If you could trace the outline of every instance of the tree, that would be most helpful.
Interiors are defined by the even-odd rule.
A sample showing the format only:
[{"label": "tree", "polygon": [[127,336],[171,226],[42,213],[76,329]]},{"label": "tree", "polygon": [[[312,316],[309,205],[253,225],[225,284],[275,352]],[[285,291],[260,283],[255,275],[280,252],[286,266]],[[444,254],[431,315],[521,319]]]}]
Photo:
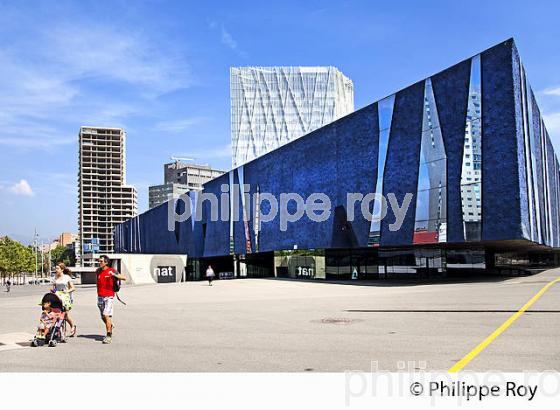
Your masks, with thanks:
[{"label": "tree", "polygon": [[70,249],[59,244],[55,249],[51,250],[51,259],[53,266],[57,263],[62,262],[67,266],[74,266],[76,261],[75,253],[73,249]]},{"label": "tree", "polygon": [[0,272],[3,278],[7,272],[9,268],[9,259],[7,253],[4,248],[6,247],[4,245],[7,238],[8,237],[4,237],[0,238]]},{"label": "tree", "polygon": [[25,272],[33,272],[35,264],[32,248],[23,246],[22,244],[7,237],[5,237],[0,239],[0,270],[3,276],[8,275],[12,276],[13,275]]}]

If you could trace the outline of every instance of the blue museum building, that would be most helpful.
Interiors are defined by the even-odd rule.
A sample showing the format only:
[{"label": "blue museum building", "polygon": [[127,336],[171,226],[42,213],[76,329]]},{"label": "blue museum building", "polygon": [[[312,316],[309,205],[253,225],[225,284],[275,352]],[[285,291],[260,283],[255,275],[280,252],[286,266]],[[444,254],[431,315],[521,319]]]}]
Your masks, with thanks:
[{"label": "blue museum building", "polygon": [[[178,254],[187,256],[187,271],[190,279],[200,279],[209,263],[222,276],[245,277],[283,277],[329,279],[372,279],[392,277],[437,277],[463,272],[522,274],[538,268],[557,264],[560,244],[560,166],[513,39],[510,39],[361,109],[206,183],[202,192],[190,192],[187,198],[161,205],[115,227],[115,253]],[[282,227],[281,217],[264,221],[274,206],[267,199],[291,192],[307,199],[320,192],[330,199],[329,211],[318,222],[305,215]],[[349,192],[359,198],[392,198],[398,204],[409,204],[397,230],[393,228],[398,217],[394,207],[389,206],[383,219],[372,219],[363,212],[361,200],[348,202]],[[182,215],[188,207],[200,217],[169,222],[170,208],[174,215]],[[226,201],[199,200],[203,194],[230,195]],[[289,200],[285,205],[289,215],[297,215],[297,200]],[[372,202],[367,210],[375,214],[379,202]],[[232,202],[234,195],[241,205],[235,211]],[[215,218],[214,211],[230,218]]]}]

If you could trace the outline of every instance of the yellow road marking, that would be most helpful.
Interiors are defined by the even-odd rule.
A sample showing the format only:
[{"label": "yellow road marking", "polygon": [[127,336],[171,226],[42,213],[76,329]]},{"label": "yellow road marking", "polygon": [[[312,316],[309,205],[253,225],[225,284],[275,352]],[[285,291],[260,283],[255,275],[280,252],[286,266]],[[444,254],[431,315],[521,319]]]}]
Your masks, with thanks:
[{"label": "yellow road marking", "polygon": [[520,316],[532,305],[555,283],[560,282],[560,277],[547,284],[521,308],[509,318],[489,336],[447,371],[451,373],[459,372],[495,339],[503,332]]}]

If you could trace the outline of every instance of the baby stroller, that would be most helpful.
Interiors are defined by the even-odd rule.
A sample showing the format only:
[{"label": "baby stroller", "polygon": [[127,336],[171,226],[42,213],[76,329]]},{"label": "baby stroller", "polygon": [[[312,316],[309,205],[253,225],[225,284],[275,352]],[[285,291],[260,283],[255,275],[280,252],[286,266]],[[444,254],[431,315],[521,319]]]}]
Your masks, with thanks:
[{"label": "baby stroller", "polygon": [[46,293],[41,300],[41,308],[43,309],[46,304],[50,304],[51,310],[48,317],[52,319],[53,323],[48,330],[44,338],[37,334],[32,341],[31,345],[34,347],[42,346],[47,343],[49,347],[56,347],[59,342],[66,342],[66,332],[65,309],[61,299],[54,293]]}]

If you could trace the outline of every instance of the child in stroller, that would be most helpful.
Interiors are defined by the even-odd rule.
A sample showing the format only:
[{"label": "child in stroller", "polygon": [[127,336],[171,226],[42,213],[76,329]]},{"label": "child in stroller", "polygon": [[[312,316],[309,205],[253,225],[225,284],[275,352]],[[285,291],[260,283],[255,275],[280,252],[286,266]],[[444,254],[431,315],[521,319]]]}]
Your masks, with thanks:
[{"label": "child in stroller", "polygon": [[47,343],[50,347],[54,347],[60,342],[64,342],[66,330],[65,327],[65,310],[61,300],[55,293],[48,293],[43,296],[41,303],[42,313],[36,336],[34,338],[31,344],[34,347],[41,346]]}]

